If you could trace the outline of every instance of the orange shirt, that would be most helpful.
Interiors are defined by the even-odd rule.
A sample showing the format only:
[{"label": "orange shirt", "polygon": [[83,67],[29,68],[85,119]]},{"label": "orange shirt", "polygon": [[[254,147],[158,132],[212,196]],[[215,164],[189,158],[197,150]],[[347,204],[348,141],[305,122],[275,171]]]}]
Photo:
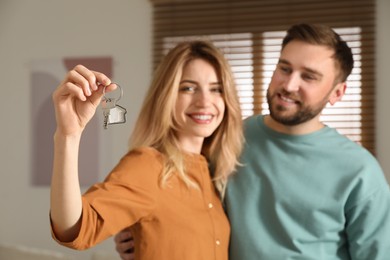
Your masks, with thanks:
[{"label": "orange shirt", "polygon": [[163,168],[164,156],[153,148],[141,148],[132,151],[125,155],[103,183],[99,183],[91,187],[83,196],[83,208],[81,228],[77,238],[73,242],[65,243],[59,241],[53,236],[60,244],[76,249],[83,249],[91,247],[131,225],[135,241],[135,259],[150,260],[156,259],[161,260],[227,260],[230,226],[219,199],[211,180],[206,159],[201,155],[185,155],[185,167],[188,174],[199,186],[200,190],[189,188],[174,175],[169,180],[165,187],[160,187],[160,174]]}]

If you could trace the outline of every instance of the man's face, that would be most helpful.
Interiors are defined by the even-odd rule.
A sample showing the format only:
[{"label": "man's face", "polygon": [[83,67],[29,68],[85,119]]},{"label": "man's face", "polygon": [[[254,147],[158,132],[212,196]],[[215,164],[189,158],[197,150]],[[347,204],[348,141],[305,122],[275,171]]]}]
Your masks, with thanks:
[{"label": "man's face", "polygon": [[334,59],[332,57],[334,53],[332,50],[324,46],[314,45],[298,41],[292,41],[286,45],[282,52],[277,66],[272,77],[267,93],[267,99],[269,106],[271,117],[277,122],[284,125],[293,126],[312,121],[318,123],[320,113],[328,102],[335,103],[344,94],[338,90],[343,89],[344,85],[340,83],[335,86],[335,80],[337,73]]}]

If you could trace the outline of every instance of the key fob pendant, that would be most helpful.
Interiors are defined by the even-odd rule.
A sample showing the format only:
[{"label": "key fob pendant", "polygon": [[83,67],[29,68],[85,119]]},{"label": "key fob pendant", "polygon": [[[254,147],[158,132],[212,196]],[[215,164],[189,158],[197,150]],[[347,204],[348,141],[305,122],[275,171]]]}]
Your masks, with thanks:
[{"label": "key fob pendant", "polygon": [[114,124],[121,124],[126,122],[126,114],[127,112],[125,108],[119,105],[116,105],[116,106],[110,109],[110,111],[107,122],[107,125]]}]

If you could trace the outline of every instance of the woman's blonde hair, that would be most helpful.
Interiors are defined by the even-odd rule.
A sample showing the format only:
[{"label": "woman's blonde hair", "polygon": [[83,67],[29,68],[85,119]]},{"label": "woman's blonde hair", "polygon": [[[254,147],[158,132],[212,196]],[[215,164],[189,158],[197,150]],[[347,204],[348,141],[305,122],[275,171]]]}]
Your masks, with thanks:
[{"label": "woman's blonde hair", "polygon": [[130,138],[130,148],[145,146],[153,147],[165,155],[167,159],[165,167],[161,177],[161,184],[165,185],[171,174],[177,172],[180,179],[190,187],[199,187],[187,175],[183,164],[184,157],[177,140],[175,127],[177,123],[174,116],[174,110],[184,66],[194,59],[201,59],[210,63],[214,68],[223,88],[222,94],[225,104],[225,111],[223,119],[220,125],[211,136],[205,138],[201,152],[209,162],[215,186],[223,197],[227,179],[238,164],[238,157],[241,151],[243,142],[242,123],[241,111],[233,76],[229,64],[220,51],[212,44],[206,41],[181,42],[165,56],[155,71],[154,78],[148,91],[132,134]]}]

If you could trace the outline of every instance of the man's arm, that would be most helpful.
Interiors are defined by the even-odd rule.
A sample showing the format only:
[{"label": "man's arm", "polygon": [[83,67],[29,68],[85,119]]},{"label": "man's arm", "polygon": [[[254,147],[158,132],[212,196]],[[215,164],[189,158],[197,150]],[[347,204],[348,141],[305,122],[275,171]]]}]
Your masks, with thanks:
[{"label": "man's arm", "polygon": [[347,226],[346,228],[351,258],[355,260],[360,259],[381,260],[385,260],[389,259],[390,253],[390,193],[389,187],[379,190],[369,196],[366,200],[362,201],[347,212]]}]

